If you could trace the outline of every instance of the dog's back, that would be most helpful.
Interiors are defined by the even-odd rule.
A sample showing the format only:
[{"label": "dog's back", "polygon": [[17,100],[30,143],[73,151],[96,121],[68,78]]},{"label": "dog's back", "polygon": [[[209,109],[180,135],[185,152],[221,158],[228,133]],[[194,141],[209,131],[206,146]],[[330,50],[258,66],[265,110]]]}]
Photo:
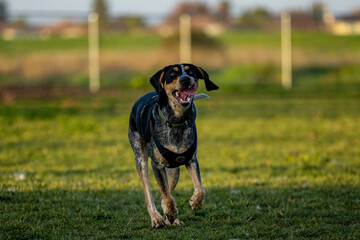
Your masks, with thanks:
[{"label": "dog's back", "polygon": [[145,142],[149,141],[149,137],[147,133],[149,123],[149,119],[151,119],[152,110],[153,110],[155,106],[157,101],[158,95],[156,92],[151,92],[146,94],[141,97],[134,103],[130,116],[130,120],[129,124],[130,130],[134,132],[134,131],[138,132]]}]

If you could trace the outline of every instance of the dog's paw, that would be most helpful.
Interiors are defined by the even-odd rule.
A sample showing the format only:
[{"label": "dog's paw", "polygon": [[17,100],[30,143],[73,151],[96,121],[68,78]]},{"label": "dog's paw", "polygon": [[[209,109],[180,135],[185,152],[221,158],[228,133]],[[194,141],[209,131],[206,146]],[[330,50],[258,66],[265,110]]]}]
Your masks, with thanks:
[{"label": "dog's paw", "polygon": [[161,228],[165,226],[166,224],[162,216],[157,212],[156,212],[152,218],[151,216],[151,221],[153,229],[154,228]]},{"label": "dog's paw", "polygon": [[175,219],[173,223],[170,223],[170,221],[168,219],[165,221],[166,225],[173,226],[184,226],[185,225],[184,222],[180,221],[179,219]]},{"label": "dog's paw", "polygon": [[166,214],[165,214],[167,218],[166,221],[169,221],[171,224],[176,220],[177,214],[172,213],[168,213]]},{"label": "dog's paw", "polygon": [[194,211],[196,211],[202,208],[204,203],[205,195],[205,191],[195,191],[189,202],[191,207]]},{"label": "dog's paw", "polygon": [[175,201],[171,196],[171,198],[164,200],[166,199],[161,199],[161,203],[165,216],[166,214],[167,219],[171,225],[177,218],[177,214],[178,212]]}]

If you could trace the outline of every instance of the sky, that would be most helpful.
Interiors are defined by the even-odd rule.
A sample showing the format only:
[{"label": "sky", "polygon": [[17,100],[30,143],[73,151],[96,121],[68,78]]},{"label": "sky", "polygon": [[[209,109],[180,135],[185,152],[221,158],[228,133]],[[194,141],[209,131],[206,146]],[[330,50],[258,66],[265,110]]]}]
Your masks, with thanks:
[{"label": "sky", "polygon": [[[60,15],[66,15],[77,16],[82,19],[90,10],[93,0],[5,0],[8,6],[8,10],[11,16],[25,15],[31,21],[50,21],[56,19]],[[109,11],[112,16],[116,16],[122,14],[142,14],[149,18],[155,19],[165,17],[167,13],[183,0],[107,0]],[[247,9],[259,6],[265,7],[271,11],[277,13],[291,9],[308,9],[315,1],[320,2],[317,0],[243,0],[229,0],[233,14],[238,15]],[[337,15],[345,14],[356,9],[360,9],[360,0],[322,0],[321,2],[325,4],[330,11]],[[206,3],[210,6],[217,6],[220,0],[187,0],[191,2],[199,2]]]}]

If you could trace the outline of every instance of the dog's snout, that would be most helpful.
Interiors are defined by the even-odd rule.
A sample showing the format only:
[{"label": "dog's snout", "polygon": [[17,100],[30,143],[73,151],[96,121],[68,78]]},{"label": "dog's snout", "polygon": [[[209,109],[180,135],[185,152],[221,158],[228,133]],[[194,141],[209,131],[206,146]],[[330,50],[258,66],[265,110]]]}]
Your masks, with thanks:
[{"label": "dog's snout", "polygon": [[180,79],[180,83],[184,85],[189,85],[191,80],[189,76],[181,76]]}]

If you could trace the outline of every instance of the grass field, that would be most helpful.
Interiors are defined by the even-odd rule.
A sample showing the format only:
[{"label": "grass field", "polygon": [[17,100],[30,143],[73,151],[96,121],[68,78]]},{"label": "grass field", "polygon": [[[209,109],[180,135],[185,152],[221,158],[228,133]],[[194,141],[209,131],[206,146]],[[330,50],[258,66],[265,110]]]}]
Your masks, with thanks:
[{"label": "grass field", "polygon": [[[88,46],[88,38],[86,36],[78,38],[70,38],[52,37],[45,40],[41,40],[37,38],[32,38],[18,39],[10,41],[0,39],[1,55],[8,56],[15,56],[35,52],[74,50],[87,50]],[[352,53],[360,51],[360,47],[358,43],[360,37],[355,35],[345,36],[337,36],[329,33],[309,32],[294,32],[292,38],[294,48],[310,51],[315,51],[325,53],[329,52],[336,53],[343,53],[345,52]],[[109,49],[113,50],[140,49],[152,49],[157,48],[162,45],[164,40],[160,35],[152,33],[136,34],[124,34],[108,33],[100,36],[100,47],[104,50]],[[229,32],[215,37],[215,39],[225,46],[236,47],[260,47],[280,49],[281,44],[280,31],[268,32]]]},{"label": "grass field", "polygon": [[[338,97],[312,94],[304,95],[279,94],[211,93],[212,99],[198,100],[197,105],[199,114],[197,120],[199,139],[198,155],[203,181],[207,194],[204,208],[194,214],[187,203],[193,191],[191,180],[184,168],[181,169],[179,184],[174,194],[179,210],[179,218],[186,223],[184,227],[168,227],[158,230],[152,229],[146,209],[140,180],[135,170],[134,157],[127,139],[128,115],[133,101],[143,94],[143,90],[108,90],[97,95],[70,95],[46,98],[17,99],[0,104],[0,239],[125,239],[265,239],[305,239],[360,239],[360,127],[359,96]],[[151,173],[151,186],[159,211],[159,192]]]},{"label": "grass field", "polygon": [[[105,34],[100,38],[102,65],[101,93],[89,96],[85,89],[88,84],[87,67],[87,38],[72,39],[52,38],[47,40],[27,39],[0,42],[0,239],[140,239],[309,239],[360,239],[360,233],[360,91],[359,74],[360,36],[335,36],[323,33],[293,32],[294,62],[292,91],[282,91],[280,84],[280,37],[278,32],[239,32],[225,34],[216,38],[224,48],[217,51],[194,54],[195,61],[201,59],[212,80],[220,85],[221,91],[211,93],[212,98],[199,100],[197,104],[199,114],[197,121],[199,140],[198,156],[203,180],[207,194],[204,208],[194,214],[187,203],[193,192],[192,182],[185,169],[181,169],[180,181],[174,194],[179,210],[179,219],[185,222],[185,227],[168,227],[158,230],[152,229],[145,205],[141,183],[135,169],[134,157],[127,139],[128,116],[134,100],[149,90],[148,80],[154,70],[177,59],[175,50],[166,49],[162,38],[153,34],[128,35],[124,34]],[[151,173],[151,186],[159,211],[159,190]]]}]

